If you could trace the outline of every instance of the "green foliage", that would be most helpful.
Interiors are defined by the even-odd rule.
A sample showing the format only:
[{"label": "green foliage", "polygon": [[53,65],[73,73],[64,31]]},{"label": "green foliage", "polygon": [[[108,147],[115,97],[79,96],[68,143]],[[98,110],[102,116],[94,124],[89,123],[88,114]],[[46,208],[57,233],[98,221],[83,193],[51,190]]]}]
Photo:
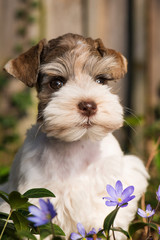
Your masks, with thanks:
[{"label": "green foliage", "polygon": [[0,90],[4,90],[3,89],[8,83],[8,78],[6,74],[6,73],[1,71],[0,74]]},{"label": "green foliage", "polygon": [[0,171],[0,183],[3,183],[7,181],[9,175],[10,167],[6,166],[1,166]]},{"label": "green foliage", "polygon": [[11,209],[17,209],[15,210],[19,209],[23,209],[23,206],[28,202],[28,198],[25,197],[18,192],[14,191],[12,192],[8,195],[8,199]]},{"label": "green foliage", "polygon": [[28,198],[34,198],[49,197],[55,197],[55,195],[50,191],[46,189],[42,188],[36,188],[29,190],[22,195]]},{"label": "green foliage", "polygon": [[14,47],[14,49],[13,49],[16,54],[20,54],[23,50],[23,45],[19,43],[17,43]]},{"label": "green foliage", "polygon": [[25,114],[28,107],[32,105],[31,93],[30,92],[27,88],[27,90],[25,89],[24,91],[17,93],[12,96],[12,100],[11,101],[13,105],[14,106],[18,109],[21,114]]},{"label": "green foliage", "polygon": [[19,27],[17,30],[17,35],[22,36],[20,37],[25,37],[25,36],[27,32],[26,33],[26,28],[24,27]]},{"label": "green foliage", "polygon": [[108,237],[107,239],[109,239],[109,232],[111,228],[111,226],[112,226],[116,216],[120,207],[118,207],[114,210],[105,218],[103,226],[105,232]]},{"label": "green foliage", "polygon": [[157,229],[158,229],[156,225],[152,223],[137,222],[135,223],[130,224],[128,232],[129,232],[129,236],[132,237],[135,233],[137,231],[141,229],[144,229],[145,226],[149,227],[157,231]]},{"label": "green foliage", "polygon": [[[26,196],[31,197],[29,198],[56,197],[53,193],[46,189],[42,188],[39,188],[35,189],[31,189],[24,194],[20,194],[19,192],[15,191],[14,191],[9,194],[6,193],[2,191],[0,191],[0,196],[3,200],[9,204],[10,208],[10,214],[0,213],[0,239],[2,238],[1,237],[5,239],[18,240],[24,239],[24,237],[35,240],[36,239],[34,235],[35,234],[36,234],[40,235],[40,239],[44,239],[47,236],[51,235],[53,232],[50,224],[47,224],[37,228],[34,228],[27,219],[28,215],[30,214],[28,210],[28,206],[32,205],[31,204]],[[64,232],[63,231],[58,225],[54,224],[53,225],[54,235],[57,236],[65,236]],[[13,222],[8,223],[9,218]]]},{"label": "green foliage", "polygon": [[26,10],[22,8],[21,8],[17,10],[15,14],[15,18],[19,20],[24,20],[26,18],[27,14]]},{"label": "green foliage", "polygon": [[124,126],[128,126],[128,125],[132,127],[139,126],[143,124],[144,122],[144,118],[141,116],[136,116],[128,115],[130,116],[126,116],[125,119]]},{"label": "green foliage", "polygon": [[39,7],[39,1],[33,0],[33,2],[32,0],[30,4],[31,8],[35,8],[34,9]]},{"label": "green foliage", "polygon": [[8,115],[9,116],[4,116],[0,115],[0,123],[1,127],[7,129],[14,128],[16,125],[16,118],[12,116]]}]

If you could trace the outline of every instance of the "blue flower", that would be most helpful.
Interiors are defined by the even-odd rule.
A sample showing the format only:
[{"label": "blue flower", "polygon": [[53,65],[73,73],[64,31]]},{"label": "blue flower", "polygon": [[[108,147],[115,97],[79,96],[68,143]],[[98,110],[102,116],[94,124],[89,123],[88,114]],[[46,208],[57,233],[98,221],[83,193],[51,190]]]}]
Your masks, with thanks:
[{"label": "blue flower", "polygon": [[86,232],[84,227],[80,222],[79,224],[78,222],[77,227],[79,234],[73,232],[72,234],[71,232],[71,237],[70,235],[71,240],[76,240],[85,238],[86,234]]},{"label": "blue flower", "polygon": [[115,185],[115,190],[111,185],[107,185],[106,188],[107,191],[110,196],[111,197],[106,197],[102,198],[108,200],[104,203],[108,206],[114,206],[125,207],[129,204],[127,203],[136,197],[135,196],[131,194],[134,192],[134,187],[132,186],[130,186],[126,188],[123,190],[123,186],[121,181],[119,180],[118,180]]},{"label": "blue flower", "polygon": [[93,229],[87,234],[84,227],[80,222],[79,224],[78,222],[77,227],[79,234],[77,233],[73,233],[75,232],[71,233],[70,239],[73,240],[77,240],[84,239],[91,240],[94,238],[92,237],[86,237],[92,234],[96,234],[96,232],[95,228],[91,228]]},{"label": "blue flower", "polygon": [[146,211],[144,211],[141,209],[139,207],[137,212],[141,217],[145,218],[148,218],[155,214],[155,210],[152,210],[152,208],[150,204],[149,203],[146,207]]},{"label": "blue flower", "polygon": [[160,236],[160,227],[158,227],[158,233]]},{"label": "blue flower", "polygon": [[157,198],[157,199],[160,203],[160,186],[159,184],[158,191],[156,192]]},{"label": "blue flower", "polygon": [[39,204],[41,208],[41,209],[35,206],[29,206],[29,212],[34,216],[28,217],[29,222],[30,221],[33,222],[35,227],[40,226],[46,224],[52,220],[57,214],[54,208],[49,199],[47,199],[47,202],[42,199],[39,199]]},{"label": "blue flower", "polygon": [[[87,236],[87,240],[93,240],[93,237],[89,237],[89,235],[93,234],[91,235],[96,234],[98,233],[96,232],[95,228],[91,228],[93,229],[89,232],[88,232]],[[102,238],[96,238],[99,240]],[[100,227],[99,232],[101,229]]]}]

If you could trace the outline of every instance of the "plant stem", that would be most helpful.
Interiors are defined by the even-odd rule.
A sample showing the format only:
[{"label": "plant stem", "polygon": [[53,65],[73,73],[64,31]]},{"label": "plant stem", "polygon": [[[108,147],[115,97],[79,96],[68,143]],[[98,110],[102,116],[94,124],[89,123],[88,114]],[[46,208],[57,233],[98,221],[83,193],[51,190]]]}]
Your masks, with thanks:
[{"label": "plant stem", "polygon": [[[114,230],[112,230],[113,238],[115,240],[116,240]],[[113,225],[112,223],[112,227],[113,229]]]},{"label": "plant stem", "polygon": [[5,223],[0,236],[0,240],[1,240],[4,233],[6,227],[10,218],[13,211],[12,209],[11,209],[7,219]]},{"label": "plant stem", "polygon": [[55,233],[54,232],[54,228],[52,222],[53,221],[50,221],[51,227],[53,238],[54,240]]},{"label": "plant stem", "polygon": [[[150,234],[150,227],[148,226],[147,239],[149,238]],[[149,217],[147,220],[148,224],[149,222]]]}]

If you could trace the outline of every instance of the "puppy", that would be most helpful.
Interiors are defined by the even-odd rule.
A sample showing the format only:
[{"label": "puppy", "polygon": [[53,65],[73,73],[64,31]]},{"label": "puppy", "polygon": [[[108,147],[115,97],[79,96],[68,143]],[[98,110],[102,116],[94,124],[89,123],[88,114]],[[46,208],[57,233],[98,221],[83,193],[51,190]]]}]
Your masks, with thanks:
[{"label": "puppy", "polygon": [[[110,87],[106,84],[110,81],[119,79],[123,77],[127,70],[127,61],[122,55],[114,50],[105,48],[100,38],[95,40],[74,34],[67,34],[49,41],[42,40],[36,45],[15,59],[9,61],[5,66],[6,71],[26,84],[27,86],[36,88],[39,101],[37,122],[27,133],[26,139],[22,147],[17,154],[12,166],[8,183],[4,186],[3,190],[10,192],[16,190],[23,193],[29,189],[39,187],[43,187],[52,191],[57,197],[51,200],[57,211],[57,217],[53,220],[66,232],[66,239],[70,236],[71,232],[75,232],[77,223],[81,222],[88,233],[94,226],[97,230],[103,226],[103,221],[106,216],[114,208],[106,206],[103,197],[107,196],[106,185],[110,184],[114,186],[117,180],[121,180],[125,188],[132,184],[135,188],[135,192],[136,198],[129,203],[128,207],[120,209],[115,221],[115,225],[127,229],[131,220],[133,220],[137,209],[137,203],[142,194],[146,190],[148,174],[141,160],[134,156],[124,156],[120,147],[112,132],[122,126],[123,122],[123,110],[117,95],[111,94]],[[119,240],[126,238],[121,234],[117,234],[116,239]],[[7,210],[4,203],[1,208],[3,211]],[[38,206],[38,200],[31,201]]]}]

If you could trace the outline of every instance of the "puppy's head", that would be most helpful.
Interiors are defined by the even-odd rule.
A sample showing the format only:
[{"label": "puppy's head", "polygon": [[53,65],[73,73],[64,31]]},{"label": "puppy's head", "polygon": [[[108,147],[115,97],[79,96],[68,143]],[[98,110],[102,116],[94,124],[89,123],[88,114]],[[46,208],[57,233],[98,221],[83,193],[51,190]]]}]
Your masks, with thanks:
[{"label": "puppy's head", "polygon": [[30,87],[36,87],[39,100],[38,120],[41,124],[43,129],[48,136],[52,136],[65,141],[75,141],[85,137],[95,140],[101,140],[107,133],[118,129],[123,124],[123,111],[117,96],[112,94],[107,84],[110,81],[122,78],[126,72],[127,64],[126,59],[119,53],[111,49],[106,49],[100,39],[94,40],[73,34],[67,34],[55,39],[48,41],[42,40],[35,46],[15,59],[9,61],[5,66],[5,70],[15,77],[19,79]]}]

